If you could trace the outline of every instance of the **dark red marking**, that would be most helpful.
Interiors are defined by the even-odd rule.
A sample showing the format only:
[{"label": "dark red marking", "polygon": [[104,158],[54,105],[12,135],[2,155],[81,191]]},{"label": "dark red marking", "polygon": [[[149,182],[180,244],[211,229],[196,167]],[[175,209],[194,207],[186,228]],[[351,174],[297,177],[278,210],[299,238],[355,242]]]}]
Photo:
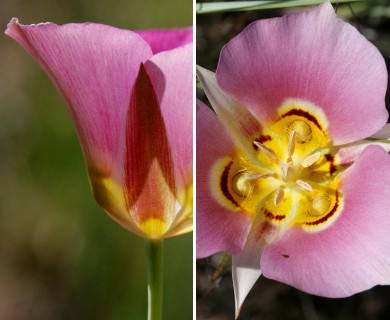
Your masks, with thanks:
[{"label": "dark red marking", "polygon": [[286,113],[282,115],[282,118],[293,115],[295,115],[303,117],[315,124],[321,131],[323,129],[317,120],[317,118],[308,112],[300,109],[292,109]]},{"label": "dark red marking", "polygon": [[141,63],[136,81],[130,96],[130,103],[126,117],[126,136],[124,158],[125,156],[124,168],[125,172],[124,179],[124,190],[127,209],[131,208],[137,201],[142,209],[137,213],[140,215],[144,214],[146,218],[154,217],[161,218],[163,208],[166,207],[165,200],[156,195],[156,191],[151,186],[156,184],[152,180],[148,180],[149,173],[154,161],[158,161],[158,166],[161,170],[166,182],[173,194],[176,194],[175,175],[171,150],[164,120],[155,88],[143,64]]},{"label": "dark red marking", "polygon": [[231,160],[228,165],[225,167],[223,172],[221,176],[220,183],[220,188],[224,196],[234,204],[235,206],[240,207],[240,206],[231,194],[230,194],[228,186],[229,182],[229,172],[231,167],[233,163]]},{"label": "dark red marking", "polygon": [[281,255],[285,258],[289,258],[289,255],[285,254],[283,254]]},{"label": "dark red marking", "polygon": [[338,193],[336,190],[336,199],[335,204],[331,210],[327,215],[316,221],[311,222],[307,222],[304,224],[309,225],[317,225],[321,224],[325,222],[331,217],[332,217],[337,210],[339,206],[339,202]]},{"label": "dark red marking", "polygon": [[330,154],[326,154],[324,155],[326,160],[331,164],[329,164],[330,166],[329,171],[331,175],[337,171],[337,168],[334,163],[334,156]]},{"label": "dark red marking", "polygon": [[258,150],[258,146],[256,146],[256,144],[254,142],[264,143],[264,142],[272,140],[272,138],[268,135],[261,135],[260,137],[254,140],[253,144],[253,146],[256,151]]},{"label": "dark red marking", "polygon": [[271,212],[266,209],[265,209],[264,213],[267,218],[271,218],[270,219],[279,221],[284,219],[287,216],[283,215],[275,215]]}]

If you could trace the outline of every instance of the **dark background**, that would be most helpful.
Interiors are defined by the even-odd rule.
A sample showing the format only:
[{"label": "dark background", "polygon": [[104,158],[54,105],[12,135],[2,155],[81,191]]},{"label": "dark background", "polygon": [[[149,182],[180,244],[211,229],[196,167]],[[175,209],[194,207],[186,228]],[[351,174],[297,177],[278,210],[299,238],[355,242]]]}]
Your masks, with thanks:
[{"label": "dark background", "polygon": [[[91,193],[82,156],[73,123],[57,91],[37,64],[17,43],[4,35],[0,35],[0,320],[131,320],[146,319],[147,296],[146,277],[143,240],[126,231],[109,218],[95,202]],[[181,27],[192,25],[192,0],[0,0],[0,29],[4,30],[12,17],[18,17],[23,24],[51,21],[57,23],[92,21],[129,29],[139,29],[163,27]],[[164,319],[181,320],[192,319],[192,233],[165,241],[165,272]]]},{"label": "dark background", "polygon": [[[330,299],[313,296],[302,292],[287,285],[261,277],[252,289],[242,307],[240,319],[291,320],[307,319],[308,320],[343,319],[371,320],[390,319],[390,286],[379,286],[348,298],[340,299]],[[239,33],[252,21],[284,15],[290,12],[306,9],[297,7],[288,9],[264,10],[197,15],[197,64],[215,72],[221,47]],[[217,255],[207,259],[197,260],[197,319],[221,320],[234,318],[234,297],[231,277],[230,260],[226,263],[220,276],[216,281],[210,281],[209,276],[214,273],[221,259],[221,255]],[[389,70],[390,62],[390,1],[373,1],[358,3],[353,3],[349,6],[345,4],[338,4],[337,9],[338,15],[356,26],[364,36],[376,45],[384,57]],[[203,101],[207,101],[202,90],[198,88],[197,94]],[[389,109],[390,103],[388,90],[386,101]]]}]

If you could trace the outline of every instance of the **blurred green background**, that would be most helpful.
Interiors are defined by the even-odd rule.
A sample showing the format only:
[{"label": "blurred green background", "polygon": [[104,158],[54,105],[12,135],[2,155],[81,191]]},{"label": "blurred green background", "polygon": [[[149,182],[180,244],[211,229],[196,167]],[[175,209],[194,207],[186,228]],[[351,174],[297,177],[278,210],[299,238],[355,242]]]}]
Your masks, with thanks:
[{"label": "blurred green background", "polygon": [[[91,194],[80,148],[72,122],[58,93],[34,60],[14,41],[3,35],[0,39],[0,180],[0,320],[70,320],[74,319],[113,320],[146,319],[147,298],[145,261],[143,240],[123,229],[107,216],[95,202]],[[0,0],[0,25],[4,29],[11,18],[15,16],[24,24],[50,21],[59,23],[92,21],[129,29],[139,29],[163,27],[184,27],[192,24],[192,0],[145,0],[141,1],[111,0],[54,0]],[[173,320],[192,319],[192,234],[165,240],[164,319]]]}]

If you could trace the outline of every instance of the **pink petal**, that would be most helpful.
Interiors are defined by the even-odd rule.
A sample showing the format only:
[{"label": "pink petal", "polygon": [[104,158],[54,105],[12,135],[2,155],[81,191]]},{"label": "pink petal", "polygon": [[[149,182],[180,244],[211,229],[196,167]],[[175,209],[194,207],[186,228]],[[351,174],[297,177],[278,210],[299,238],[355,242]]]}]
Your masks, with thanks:
[{"label": "pink petal", "polygon": [[385,124],[388,114],[385,108],[384,98],[387,85],[387,73],[384,60],[378,50],[353,27],[337,18],[329,1],[306,12],[293,14],[280,18],[255,21],[223,48],[216,74],[219,85],[224,91],[243,103],[258,119],[265,121],[275,117],[275,112],[287,98],[295,98],[310,102],[322,108],[327,116],[331,138],[338,144],[359,140],[375,133]]},{"label": "pink petal", "polygon": [[178,188],[184,188],[192,185],[193,141],[193,73],[192,44],[169,51],[160,53],[152,57],[145,65],[154,87],[160,104],[162,116],[164,120],[167,137],[170,145],[176,173],[176,180]]},{"label": "pink petal", "polygon": [[313,233],[308,233],[296,228],[286,232],[279,240],[265,248],[260,263],[264,276],[289,284],[309,293],[327,297],[345,297],[370,288],[379,284],[390,284],[390,209],[390,156],[379,146],[370,146],[365,149],[352,167],[345,172],[342,178],[342,192],[344,196],[344,208],[339,218],[329,227],[321,232]]},{"label": "pink petal", "polygon": [[143,39],[147,41],[151,48],[154,54],[158,53],[158,52],[170,50],[187,44],[193,42],[193,31],[192,27],[187,27],[187,28],[166,30],[158,29],[154,29],[138,31],[137,32]]},{"label": "pink petal", "polygon": [[215,253],[224,251],[234,254],[238,254],[244,245],[252,221],[249,217],[238,211],[234,212],[227,209],[222,206],[214,199],[211,189],[211,170],[216,161],[227,156],[232,152],[234,145],[227,131],[224,127],[218,120],[215,114],[201,102],[197,100],[197,134],[196,138],[197,144],[197,189],[197,230],[196,234],[197,238],[197,257],[201,258],[206,257]]},{"label": "pink petal", "polygon": [[124,116],[129,104],[130,94],[133,86],[141,63],[151,57],[152,53],[147,43],[136,33],[126,30],[122,30],[108,26],[90,23],[78,24],[68,24],[61,26],[50,23],[26,26],[19,24],[15,18],[9,23],[6,34],[22,45],[42,67],[57,87],[66,103],[75,123],[89,169],[98,167],[98,171],[105,171],[106,176],[110,174],[112,162],[117,153],[120,131],[122,127]]}]

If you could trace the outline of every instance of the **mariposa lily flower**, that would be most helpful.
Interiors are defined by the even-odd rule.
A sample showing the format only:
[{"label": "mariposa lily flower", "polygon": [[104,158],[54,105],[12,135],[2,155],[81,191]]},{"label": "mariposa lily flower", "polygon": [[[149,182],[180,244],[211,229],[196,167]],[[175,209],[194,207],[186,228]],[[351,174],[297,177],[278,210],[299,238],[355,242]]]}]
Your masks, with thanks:
[{"label": "mariposa lily flower", "polygon": [[192,28],[169,30],[154,30],[135,32],[92,23],[57,25],[50,23],[31,25],[21,25],[15,17],[9,24],[5,33],[23,46],[41,66],[60,92],[73,118],[81,144],[94,196],[103,209],[122,226],[142,237],[150,239],[160,239],[191,231],[192,225]]},{"label": "mariposa lily flower", "polygon": [[370,137],[389,138],[389,128],[384,126],[388,116],[384,102],[387,83],[387,73],[384,60],[379,51],[354,28],[337,17],[330,3],[326,2],[308,11],[252,23],[222,49],[216,74],[199,66],[198,75],[215,113],[198,101],[197,112],[197,257],[202,258],[217,252],[229,252],[232,256],[232,269],[237,315],[246,296],[260,275],[286,283],[311,294],[328,297],[345,297],[380,284],[390,284],[390,159],[386,142],[372,147]]}]

